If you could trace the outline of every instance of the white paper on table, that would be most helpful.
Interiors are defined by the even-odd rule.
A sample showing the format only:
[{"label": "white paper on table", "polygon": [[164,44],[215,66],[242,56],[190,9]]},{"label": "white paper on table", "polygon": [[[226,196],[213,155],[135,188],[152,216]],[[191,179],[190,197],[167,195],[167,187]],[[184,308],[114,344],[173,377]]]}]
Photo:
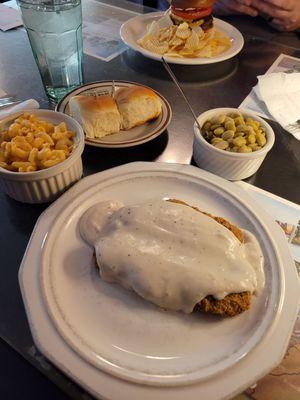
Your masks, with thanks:
[{"label": "white paper on table", "polygon": [[21,14],[18,10],[11,8],[3,4],[0,4],[0,28],[2,31],[6,31],[23,25]]},{"label": "white paper on table", "polygon": [[[121,25],[131,18],[139,14],[138,12],[130,10],[93,0],[85,0],[83,7],[83,19],[82,23],[83,45],[84,53],[104,61],[108,62],[115,58],[128,48],[122,40],[119,33]],[[15,1],[16,0],[9,0],[6,4],[13,8],[19,9]]]},{"label": "white paper on table", "polygon": [[[250,196],[254,198],[261,207],[284,229],[291,253],[295,261],[298,262],[298,266],[300,267],[300,246],[299,242],[300,236],[299,237],[300,227],[300,205],[294,203],[268,192],[242,181],[233,182],[247,191]],[[299,276],[300,274],[300,268],[299,270]]]},{"label": "white paper on table", "polygon": [[275,120],[269,112],[264,102],[260,100],[256,93],[255,87],[254,87],[249,94],[245,99],[240,105],[238,108],[241,109],[249,110],[254,112],[259,116],[266,119]]},{"label": "white paper on table", "polygon": [[262,76],[258,76],[258,84],[255,88],[256,93],[261,100],[263,100],[269,112],[272,116],[281,126],[292,134],[300,141],[300,123],[298,129],[296,129],[298,119],[300,122],[300,73],[296,72],[291,74],[287,74],[283,72],[278,73],[273,73]]},{"label": "white paper on table", "polygon": [[83,35],[83,48],[85,54],[95,57],[107,62],[113,59],[127,49],[120,36],[120,28],[125,21],[139,14],[136,12],[122,8],[92,0],[86,0],[83,9],[83,25],[82,29]]},{"label": "white paper on table", "polygon": [[[289,73],[300,72],[300,59],[295,57],[290,56],[285,54],[280,54],[278,57],[266,72],[265,75],[275,72],[282,72]],[[269,112],[264,102],[257,96],[255,87],[253,88],[247,97],[242,102],[239,107],[241,109],[247,109],[254,112],[258,115],[266,119],[275,120]]]},{"label": "white paper on table", "polygon": [[269,111],[274,118],[284,126],[296,122],[300,117],[300,73],[287,74],[282,72],[280,73],[273,73],[263,76],[258,76],[258,95],[265,103]]},{"label": "white paper on table", "polygon": [[16,113],[22,111],[33,109],[37,109],[39,108],[39,104],[36,100],[32,99],[29,99],[18,104],[6,107],[0,108],[0,119],[2,119],[11,114]]},{"label": "white paper on table", "polygon": [[[83,45],[84,53],[86,54],[107,62],[116,57],[128,48],[121,39],[119,33],[121,25],[129,19],[139,14],[140,13],[119,7],[93,0],[84,0],[83,11],[82,31],[83,35]],[[18,9],[18,7],[15,0],[9,0],[6,4],[13,8]]]}]

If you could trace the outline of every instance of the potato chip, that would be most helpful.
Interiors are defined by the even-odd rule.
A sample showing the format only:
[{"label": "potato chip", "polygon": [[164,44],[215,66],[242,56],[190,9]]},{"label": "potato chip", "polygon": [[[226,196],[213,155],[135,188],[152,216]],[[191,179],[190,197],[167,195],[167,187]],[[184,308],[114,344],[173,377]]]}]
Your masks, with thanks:
[{"label": "potato chip", "polygon": [[176,35],[177,37],[184,40],[188,39],[191,34],[192,33],[188,30],[182,31],[178,29],[177,28]]},{"label": "potato chip", "polygon": [[224,46],[218,46],[216,47],[211,49],[212,51],[212,56],[215,56],[225,51],[226,51],[226,47]]},{"label": "potato chip", "polygon": [[174,25],[171,30],[170,37],[169,36],[169,41],[170,41],[176,36],[177,26]]},{"label": "potato chip", "polygon": [[175,37],[169,42],[169,46],[172,47],[176,47],[181,45],[184,44],[184,41],[181,39],[177,37]]},{"label": "potato chip", "polygon": [[181,46],[177,46],[169,47],[169,52],[174,52],[180,54],[181,54],[181,50],[183,49],[183,45],[179,45]]},{"label": "potato chip", "polygon": [[215,38],[220,44],[224,44],[226,46],[231,47],[231,41],[229,37],[223,33],[219,31],[215,31]]},{"label": "potato chip", "polygon": [[170,36],[171,30],[169,29],[165,29],[167,30],[161,30],[160,34],[158,36],[160,42],[165,41],[169,42],[170,40]]},{"label": "potato chip", "polygon": [[160,43],[157,37],[149,37],[148,35],[148,37],[142,44],[144,48],[152,52],[163,55],[165,53],[168,51],[168,44],[166,43]]},{"label": "potato chip", "polygon": [[202,21],[197,21],[197,23],[189,23],[184,22],[179,25],[174,25],[169,15],[165,14],[160,20],[152,22],[147,28],[147,32],[138,42],[142,47],[154,53],[171,57],[183,58],[184,57],[192,58],[201,57],[210,58],[224,52],[230,48],[232,44],[230,39],[225,33],[218,31],[214,28],[204,32],[200,25]]},{"label": "potato chip", "polygon": [[172,52],[167,52],[169,53],[165,53],[164,56],[172,57],[183,58],[184,56],[178,53]]},{"label": "potato chip", "polygon": [[196,57],[194,53],[194,51],[190,51],[190,52],[183,50],[182,50],[178,53],[183,57],[192,58]]},{"label": "potato chip", "polygon": [[156,23],[158,22],[153,21],[147,28],[147,34],[150,35],[155,36],[159,34],[160,29],[158,24]]},{"label": "potato chip", "polygon": [[212,56],[212,52],[211,47],[212,46],[208,45],[203,48],[203,49],[198,52],[197,53],[197,57],[211,58]]},{"label": "potato chip", "polygon": [[168,44],[162,44],[161,46],[157,46],[153,44],[150,42],[148,45],[148,50],[155,53],[163,55],[164,54],[168,51]]},{"label": "potato chip", "polygon": [[196,32],[194,31],[192,31],[191,34],[186,41],[185,45],[185,49],[187,49],[196,50],[199,46],[199,38]]},{"label": "potato chip", "polygon": [[189,28],[187,23],[181,23],[177,28],[176,32],[176,36],[181,39],[188,39],[191,34],[191,30]]},{"label": "potato chip", "polygon": [[189,30],[190,29],[188,23],[186,22],[182,22],[184,23],[180,23],[177,27],[177,29],[179,29],[181,31]]},{"label": "potato chip", "polygon": [[173,26],[173,22],[169,15],[170,14],[166,14],[157,22],[158,24],[160,29],[167,29]]},{"label": "potato chip", "polygon": [[214,29],[216,28],[211,28],[211,29],[206,32],[205,31],[205,36],[207,40],[212,40],[214,38],[216,30]]},{"label": "potato chip", "polygon": [[192,30],[194,32],[200,37],[198,38],[203,38],[205,35],[205,33],[201,27],[197,26],[195,27],[193,27]]}]

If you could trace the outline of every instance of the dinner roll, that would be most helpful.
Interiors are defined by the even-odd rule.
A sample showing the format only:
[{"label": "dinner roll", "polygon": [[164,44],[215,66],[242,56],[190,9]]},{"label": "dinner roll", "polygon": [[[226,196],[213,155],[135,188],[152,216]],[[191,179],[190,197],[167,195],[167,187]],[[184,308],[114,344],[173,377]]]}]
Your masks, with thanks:
[{"label": "dinner roll", "polygon": [[133,86],[126,88],[122,88],[118,90],[115,97],[121,116],[121,129],[126,130],[136,126],[141,125],[150,120],[156,118],[160,115],[162,108],[161,100],[157,94],[150,89],[138,86]]},{"label": "dinner roll", "polygon": [[71,114],[82,126],[88,138],[100,138],[120,131],[121,120],[117,105],[114,99],[107,95],[97,96],[87,95],[79,95],[71,98],[69,104]]}]

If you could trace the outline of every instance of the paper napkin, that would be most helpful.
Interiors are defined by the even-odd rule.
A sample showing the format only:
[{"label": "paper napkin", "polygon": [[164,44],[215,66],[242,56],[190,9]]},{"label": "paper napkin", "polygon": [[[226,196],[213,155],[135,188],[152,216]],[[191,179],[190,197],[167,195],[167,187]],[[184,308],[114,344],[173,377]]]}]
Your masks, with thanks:
[{"label": "paper napkin", "polygon": [[23,24],[20,11],[17,10],[7,6],[3,4],[0,4],[0,28],[2,31],[6,31],[10,29],[12,29],[16,27],[22,26]]},{"label": "paper napkin", "polygon": [[39,108],[39,104],[36,100],[32,99],[31,99],[24,101],[15,105],[10,106],[8,107],[0,108],[0,119],[2,119],[7,116],[14,113],[28,109],[37,109]]},{"label": "paper napkin", "polygon": [[299,140],[300,140],[300,73],[286,73],[281,72],[277,73],[272,73],[258,77],[258,84],[254,89],[257,95],[266,105],[269,112],[276,121],[286,130]]}]

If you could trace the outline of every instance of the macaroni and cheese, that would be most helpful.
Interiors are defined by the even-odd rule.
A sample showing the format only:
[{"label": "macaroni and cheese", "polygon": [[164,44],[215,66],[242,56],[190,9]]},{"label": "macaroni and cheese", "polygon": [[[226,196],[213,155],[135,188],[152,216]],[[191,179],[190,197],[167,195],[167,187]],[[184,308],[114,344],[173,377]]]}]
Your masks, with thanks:
[{"label": "macaroni and cheese", "polygon": [[47,121],[39,119],[34,114],[24,113],[14,120],[7,129],[0,130],[0,167],[17,172],[31,172],[51,167],[65,160],[71,153],[73,149],[74,143],[75,132],[68,130],[65,122],[55,125]]}]

